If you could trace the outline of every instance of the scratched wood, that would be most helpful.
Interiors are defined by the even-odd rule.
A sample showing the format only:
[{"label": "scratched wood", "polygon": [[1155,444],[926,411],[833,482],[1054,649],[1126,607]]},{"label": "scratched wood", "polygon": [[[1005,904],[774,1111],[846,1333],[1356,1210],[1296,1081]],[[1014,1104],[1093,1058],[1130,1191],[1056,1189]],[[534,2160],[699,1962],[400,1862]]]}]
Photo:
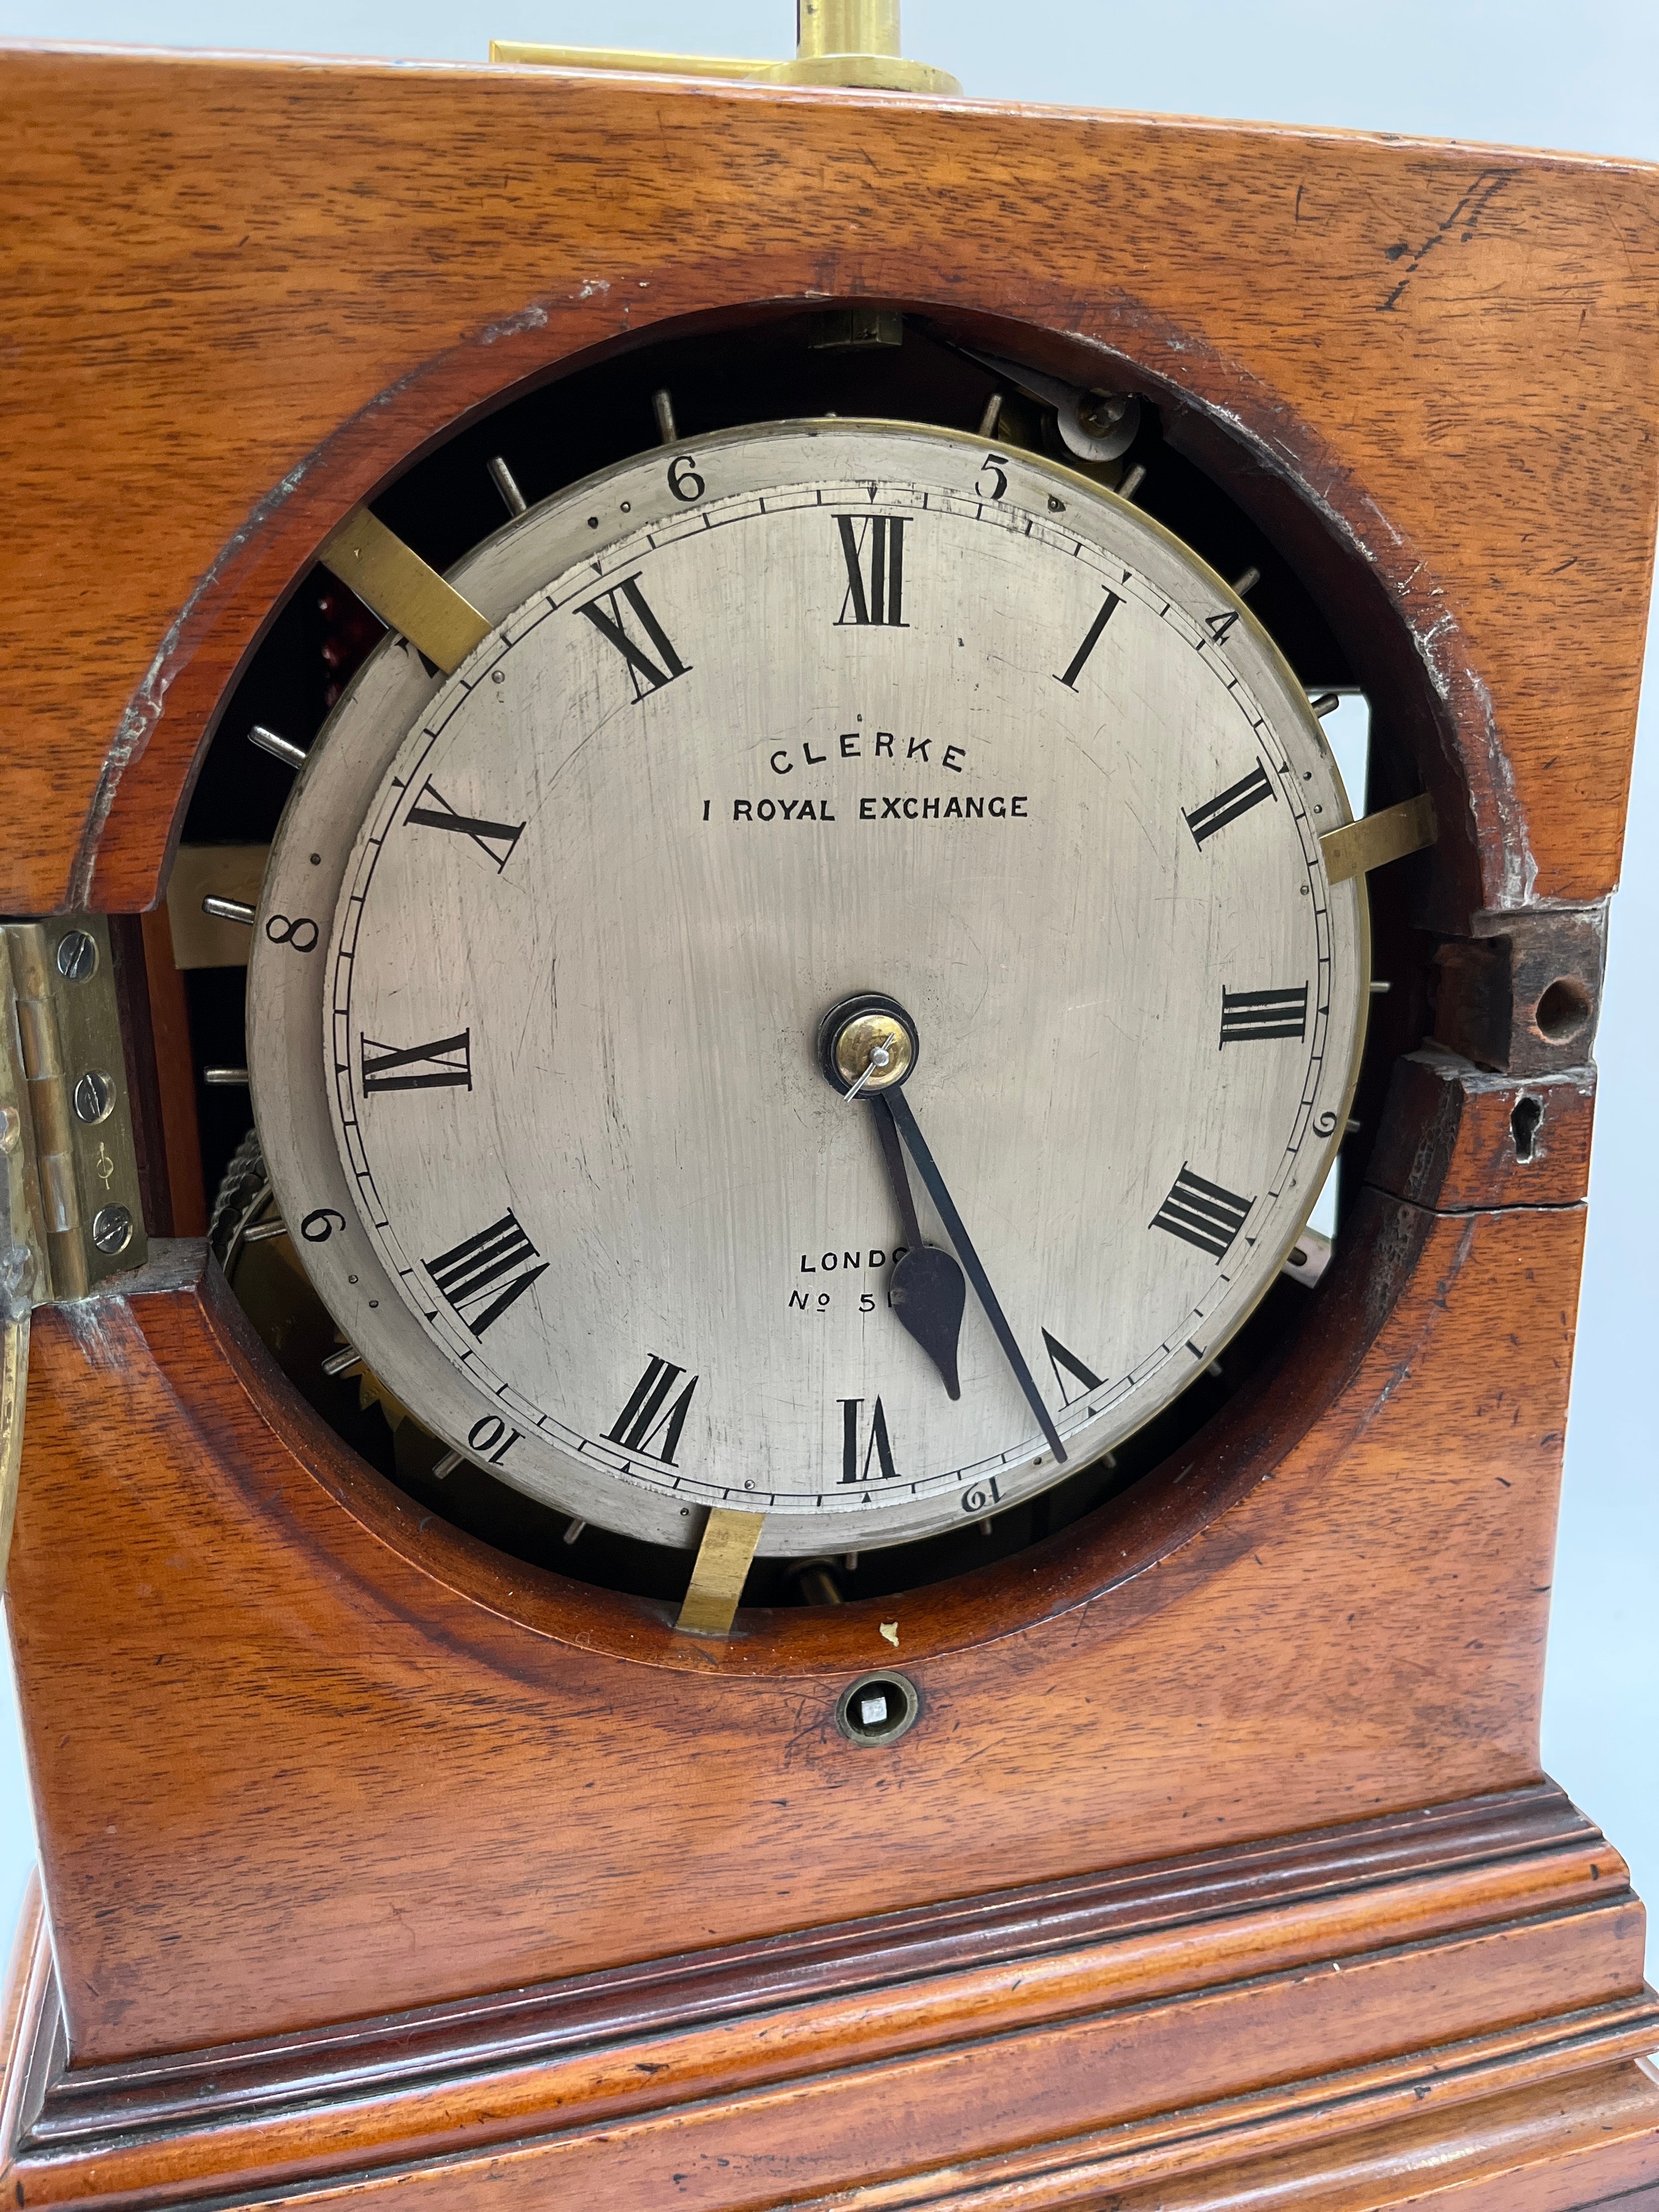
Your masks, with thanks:
[{"label": "scratched wood", "polygon": [[1633,165],[1384,138],[847,94],[562,77],[544,72],[12,52],[4,59],[3,173],[12,246],[4,453],[14,556],[0,688],[9,738],[0,906],[154,902],[183,792],[223,687],[270,609],[339,518],[429,436],[525,377],[684,314],[830,294],[902,299],[944,316],[1008,316],[1049,335],[1052,359],[1110,377],[1109,348],[1147,385],[1226,429],[1262,488],[1299,484],[1338,544],[1358,544],[1444,708],[1414,741],[1449,817],[1463,909],[1602,896],[1617,872],[1653,533],[1659,378],[1659,172]]}]

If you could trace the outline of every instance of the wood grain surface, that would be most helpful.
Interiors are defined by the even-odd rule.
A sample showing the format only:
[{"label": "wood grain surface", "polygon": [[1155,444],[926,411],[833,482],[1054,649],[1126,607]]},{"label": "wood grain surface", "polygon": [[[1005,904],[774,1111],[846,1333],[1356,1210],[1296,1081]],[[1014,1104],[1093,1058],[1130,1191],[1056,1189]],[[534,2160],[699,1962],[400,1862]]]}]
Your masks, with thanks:
[{"label": "wood grain surface", "polygon": [[1114,360],[1237,446],[1264,501],[1293,483],[1334,547],[1358,548],[1434,688],[1449,768],[1435,781],[1465,910],[1602,896],[1617,872],[1653,533],[1659,380],[1659,173],[1632,165],[1379,137],[826,93],[508,70],[11,51],[4,59],[3,185],[13,219],[6,461],[15,562],[0,690],[10,738],[0,906],[153,903],[193,764],[228,677],[333,526],[446,424],[526,378],[680,319],[755,303],[860,295],[1027,323],[1026,349],[1109,381]]},{"label": "wood grain surface", "polygon": [[[999,1568],[888,1603],[746,1616],[729,1644],[674,1637],[668,1611],[514,1565],[429,1518],[349,1454],[295,1397],[212,1274],[158,1288],[40,1315],[11,1585],[14,1640],[69,2031],[81,2063],[307,2026],[1125,1863],[1522,1784],[1535,1776],[1537,1706],[1582,1212],[1575,1207],[1439,1217],[1378,1196],[1338,1262],[1340,1274],[1277,1391],[1241,1395],[1166,1480]],[[897,1663],[918,1683],[923,1722],[878,1752],[848,1744],[832,1724],[836,1694],[863,1666]]]},{"label": "wood grain surface", "polygon": [[[860,2203],[931,2204],[972,2176],[987,2203],[1092,2203],[1109,2183],[1137,2203],[1146,2184],[1208,2205],[1248,2174],[1407,2171],[1426,2149],[1467,2177],[1491,2161],[1494,2107],[1510,2115],[1499,2142],[1511,2156],[1516,2124],[1559,2154],[1564,2115],[1605,2112],[1607,2092],[1659,2033],[1659,1999],[1640,1989],[1640,1914],[1607,1842],[1547,1784],[1474,1802],[863,1924],[257,2044],[66,2071],[42,1930],[33,1923],[15,1971],[9,2075],[37,2082],[28,2112],[13,2113],[0,2179],[20,2203],[58,2207],[251,2197],[392,2170],[412,2152],[442,2160],[463,2203],[473,2203],[490,2146],[511,2165],[524,2203],[588,2200],[635,2212],[672,2200],[722,2208],[858,2191]],[[1270,2186],[1251,2202],[1302,2201]]]}]

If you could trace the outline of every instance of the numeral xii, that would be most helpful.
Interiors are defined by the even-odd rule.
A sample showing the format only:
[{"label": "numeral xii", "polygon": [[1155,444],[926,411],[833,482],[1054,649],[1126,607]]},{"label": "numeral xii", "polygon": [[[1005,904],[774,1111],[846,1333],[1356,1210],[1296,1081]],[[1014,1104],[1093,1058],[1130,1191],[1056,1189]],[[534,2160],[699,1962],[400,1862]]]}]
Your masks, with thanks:
[{"label": "numeral xii", "polygon": [[859,516],[842,514],[836,516],[847,574],[847,588],[836,626],[908,626],[902,621],[903,550],[904,518],[882,515]]}]

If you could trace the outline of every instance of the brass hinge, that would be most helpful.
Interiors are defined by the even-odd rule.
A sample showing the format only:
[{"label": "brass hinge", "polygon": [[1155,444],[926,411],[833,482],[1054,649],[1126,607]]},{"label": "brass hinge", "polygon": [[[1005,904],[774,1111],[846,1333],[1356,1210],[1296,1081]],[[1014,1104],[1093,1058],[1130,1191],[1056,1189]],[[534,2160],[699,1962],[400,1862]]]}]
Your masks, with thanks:
[{"label": "brass hinge", "polygon": [[100,915],[0,923],[0,1583],[9,1552],[21,1443],[30,1314],[38,1304],[82,1298],[105,1278],[143,1264],[147,1252],[107,922]]}]

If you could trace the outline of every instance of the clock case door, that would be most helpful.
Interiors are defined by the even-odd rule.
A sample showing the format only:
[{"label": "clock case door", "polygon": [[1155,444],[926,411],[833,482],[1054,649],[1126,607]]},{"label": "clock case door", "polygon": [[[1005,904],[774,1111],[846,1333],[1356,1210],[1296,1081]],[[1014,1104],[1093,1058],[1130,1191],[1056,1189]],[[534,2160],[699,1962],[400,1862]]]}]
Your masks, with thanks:
[{"label": "clock case door", "polygon": [[[1180,1466],[1014,1559],[880,1602],[768,1613],[719,1645],[675,1636],[669,1607],[531,1570],[414,1509],[285,1386],[194,1238],[155,1236],[148,1269],[90,1303],[40,1313],[8,1605],[40,1826],[45,1916],[25,1923],[13,1992],[7,2143],[20,2203],[400,2191],[422,2200],[764,2204],[856,2189],[921,2205],[974,2183],[985,2203],[1403,2203],[1427,2161],[1465,2205],[1585,2204],[1648,2183],[1659,2124],[1638,1908],[1616,1854],[1539,1772],[1536,1721],[1594,1084],[1588,1049],[1623,818],[1653,528],[1653,470],[1605,463],[1650,449],[1656,419],[1652,173],[1530,155],[863,94],[40,52],[8,57],[14,194],[33,236],[9,445],[18,480],[77,485],[76,527],[44,489],[21,510],[0,868],[10,910],[139,913],[161,897],[193,777],[229,686],[333,526],[471,411],[653,332],[872,301],[1050,373],[1145,392],[1176,445],[1269,535],[1390,715],[1370,805],[1431,790],[1443,834],[1391,893],[1434,981],[1431,1030],[1397,1040],[1317,1320],[1184,1449]],[[852,1745],[833,1723],[848,1681],[897,1663],[920,1691],[923,1720],[888,1747]],[[161,1133],[151,1230],[189,1228],[189,1166]],[[160,933],[143,926],[154,1032],[176,1016]]]}]

